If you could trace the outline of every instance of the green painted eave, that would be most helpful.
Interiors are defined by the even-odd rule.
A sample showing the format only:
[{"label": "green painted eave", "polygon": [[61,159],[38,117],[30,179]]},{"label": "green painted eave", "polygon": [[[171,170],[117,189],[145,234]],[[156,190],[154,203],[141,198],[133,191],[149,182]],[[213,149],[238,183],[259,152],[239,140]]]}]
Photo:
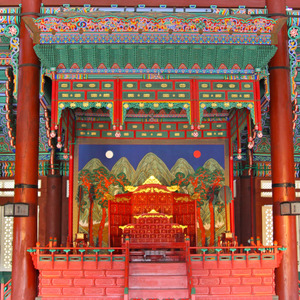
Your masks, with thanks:
[{"label": "green painted eave", "polygon": [[37,44],[34,48],[44,67],[49,68],[57,68],[59,64],[63,64],[66,69],[70,69],[75,62],[81,70],[89,63],[93,69],[97,69],[101,63],[108,69],[112,68],[115,63],[123,70],[127,64],[131,64],[134,69],[138,69],[141,64],[145,65],[147,69],[151,69],[155,63],[163,70],[168,64],[172,65],[174,69],[178,69],[181,64],[185,65],[187,69],[192,69],[194,64],[198,64],[201,69],[205,69],[209,63],[214,69],[218,69],[222,63],[228,69],[232,69],[235,63],[243,70],[250,64],[255,68],[264,68],[268,63],[275,53],[277,49],[275,45],[227,45],[197,44],[169,44],[167,45],[153,44],[73,44]]},{"label": "green painted eave", "polygon": [[[1,66],[0,71],[0,104],[5,104],[6,102],[6,81],[8,80],[6,76],[5,69],[9,66]],[[0,52],[1,54],[1,50]]]}]

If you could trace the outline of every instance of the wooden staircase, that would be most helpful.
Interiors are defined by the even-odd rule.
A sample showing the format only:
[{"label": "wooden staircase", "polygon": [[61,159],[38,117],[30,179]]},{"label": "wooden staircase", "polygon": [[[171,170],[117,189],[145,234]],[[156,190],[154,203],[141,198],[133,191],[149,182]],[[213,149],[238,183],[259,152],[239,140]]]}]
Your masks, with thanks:
[{"label": "wooden staircase", "polygon": [[186,271],[186,262],[177,262],[167,263],[162,262],[160,263],[129,263],[129,299],[146,299],[150,298],[163,299],[189,299],[188,282]]}]

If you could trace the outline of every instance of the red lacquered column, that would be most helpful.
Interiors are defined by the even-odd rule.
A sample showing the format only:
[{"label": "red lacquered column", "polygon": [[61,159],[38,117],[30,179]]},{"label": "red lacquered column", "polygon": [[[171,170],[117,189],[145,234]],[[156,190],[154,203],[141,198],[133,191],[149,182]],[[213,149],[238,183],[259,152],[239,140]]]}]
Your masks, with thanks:
[{"label": "red lacquered column", "polygon": [[[280,202],[295,200],[294,150],[293,145],[292,114],[292,107],[290,89],[290,76],[288,50],[288,46],[287,25],[285,24],[278,35],[278,50],[269,65],[270,79],[270,105],[271,151],[272,173],[273,204],[274,222],[274,239],[278,241],[279,245],[287,246],[287,251],[284,253],[282,262],[276,273],[275,284],[276,282],[276,293],[281,300],[289,300],[298,299],[297,243],[296,234],[296,221],[294,216],[280,216]],[[283,0],[267,0],[268,13],[273,14],[275,18],[279,18],[285,15],[286,2]]]},{"label": "red lacquered column", "polygon": [[46,243],[48,243],[50,237],[57,238],[57,246],[60,246],[61,242],[62,212],[62,176],[58,174],[52,174],[47,176],[47,203],[46,208],[47,206],[46,217]]},{"label": "red lacquered column", "polygon": [[[35,246],[37,238],[37,192],[38,170],[39,119],[39,61],[35,54],[32,41],[23,21],[21,19],[20,36],[19,71],[18,90],[17,117],[17,126],[15,168],[15,202],[22,202],[30,204],[28,217],[15,218],[14,223],[13,254],[12,277],[12,300],[18,300],[24,299],[29,300],[34,300],[36,295],[36,272],[29,254],[27,248]],[[22,13],[29,16],[33,13],[38,13],[40,8],[40,0],[22,0]]]},{"label": "red lacquered column", "polygon": [[69,213],[68,232],[69,242],[72,243],[73,241],[73,199],[74,193],[73,195],[74,184],[73,179],[74,181],[74,146],[73,143],[70,147],[69,167]]}]

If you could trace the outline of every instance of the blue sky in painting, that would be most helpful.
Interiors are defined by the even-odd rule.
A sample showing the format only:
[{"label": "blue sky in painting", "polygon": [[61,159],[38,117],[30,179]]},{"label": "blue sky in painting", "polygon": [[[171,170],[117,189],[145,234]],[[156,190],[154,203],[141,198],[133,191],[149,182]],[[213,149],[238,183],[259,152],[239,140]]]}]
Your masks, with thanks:
[{"label": "blue sky in painting", "polygon": [[[135,169],[137,168],[138,164],[147,153],[151,152],[157,155],[161,159],[162,159],[170,170],[179,158],[184,158],[195,170],[204,164],[208,159],[213,158],[224,168],[224,145],[79,145],[79,171],[93,158],[97,158],[110,170],[121,157],[126,157],[134,168]],[[113,157],[109,160],[105,155],[107,151],[113,151]],[[199,158],[194,158],[194,151],[198,151],[202,152]]]}]

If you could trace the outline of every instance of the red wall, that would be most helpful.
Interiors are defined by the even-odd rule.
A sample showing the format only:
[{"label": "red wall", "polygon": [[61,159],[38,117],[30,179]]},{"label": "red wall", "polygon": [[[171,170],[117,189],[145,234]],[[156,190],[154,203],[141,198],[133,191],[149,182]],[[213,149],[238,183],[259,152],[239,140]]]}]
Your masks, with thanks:
[{"label": "red wall", "polygon": [[106,261],[104,262],[99,262],[97,269],[95,264],[90,264],[90,269],[87,267],[83,269],[72,269],[71,264],[70,263],[69,268],[51,269],[44,268],[40,270],[39,281],[39,297],[44,300],[57,300],[74,299],[86,299],[84,300],[93,299],[123,299],[124,295],[124,278],[125,272],[124,270],[125,262],[114,262],[111,269],[111,262]]}]

